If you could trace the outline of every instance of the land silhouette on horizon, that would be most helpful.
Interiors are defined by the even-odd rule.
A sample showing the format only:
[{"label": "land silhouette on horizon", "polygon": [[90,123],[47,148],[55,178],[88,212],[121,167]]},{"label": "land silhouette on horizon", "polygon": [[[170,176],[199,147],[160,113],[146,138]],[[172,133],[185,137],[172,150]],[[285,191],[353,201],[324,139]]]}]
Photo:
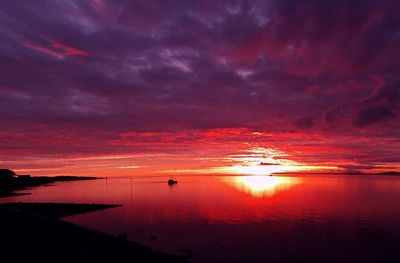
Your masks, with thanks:
[{"label": "land silhouette on horizon", "polygon": [[0,169],[0,197],[3,197],[23,194],[17,191],[19,191],[27,189],[33,187],[50,184],[55,182],[66,181],[91,180],[95,180],[100,178],[98,177],[74,176],[37,176],[23,175],[19,175],[11,169]]}]

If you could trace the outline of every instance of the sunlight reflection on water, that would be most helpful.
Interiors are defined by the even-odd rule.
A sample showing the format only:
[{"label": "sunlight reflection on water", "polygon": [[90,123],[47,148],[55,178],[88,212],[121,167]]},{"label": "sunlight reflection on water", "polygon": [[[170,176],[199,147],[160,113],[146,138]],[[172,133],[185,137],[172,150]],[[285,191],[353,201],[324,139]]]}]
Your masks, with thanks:
[{"label": "sunlight reflection on water", "polygon": [[[371,258],[378,262],[383,262],[380,257],[387,254],[400,260],[400,227],[398,223],[400,219],[400,177],[354,176],[264,176],[250,175],[248,176],[182,176],[177,178],[179,183],[171,188],[167,183],[168,177],[140,177],[103,180],[60,182],[52,185],[34,188],[27,191],[31,195],[15,196],[1,199],[0,202],[55,202],[124,204],[120,207],[68,217],[63,220],[115,235],[126,232],[129,240],[160,250],[178,253],[180,249],[192,249],[195,255],[193,263],[204,262],[250,262],[293,262],[297,259],[310,259],[302,262],[319,262],[320,255],[314,251],[324,251],[328,247],[335,248],[334,253],[326,255],[335,259],[329,262],[342,262],[339,256],[347,256],[346,248],[359,248],[355,253],[357,260],[348,262],[367,262]],[[149,238],[157,235],[157,240]],[[388,252],[388,244],[393,248]],[[291,243],[289,253],[287,247]]]},{"label": "sunlight reflection on water", "polygon": [[301,183],[301,179],[292,177],[265,176],[239,176],[232,180],[228,180],[227,182],[235,187],[239,191],[247,193],[256,198],[271,197],[282,191],[288,190],[293,187]]}]

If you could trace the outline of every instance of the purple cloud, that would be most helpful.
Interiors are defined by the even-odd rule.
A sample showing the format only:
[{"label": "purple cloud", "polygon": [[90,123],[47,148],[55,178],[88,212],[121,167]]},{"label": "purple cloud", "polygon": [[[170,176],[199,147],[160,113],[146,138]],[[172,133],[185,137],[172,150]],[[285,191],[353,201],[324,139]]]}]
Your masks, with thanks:
[{"label": "purple cloud", "polygon": [[[377,143],[375,137],[394,139],[400,136],[399,115],[400,7],[398,1],[321,1],[317,0],[295,1],[290,0],[250,1],[92,1],[1,1],[0,7],[0,121],[5,124],[0,129],[3,135],[0,140],[4,157],[11,148],[27,156],[40,154],[53,155],[56,147],[70,154],[85,152],[93,154],[97,151],[121,153],[134,151],[119,141],[121,145],[109,144],[103,148],[98,146],[106,138],[110,141],[127,132],[180,132],[190,130],[236,128],[275,133],[294,133],[323,134],[331,138],[343,136],[364,136],[372,143]],[[63,140],[64,136],[80,143],[74,146],[65,146]],[[17,138],[25,138],[30,144],[29,148]],[[375,152],[382,160],[388,156]],[[350,161],[352,154],[344,156]]]}]

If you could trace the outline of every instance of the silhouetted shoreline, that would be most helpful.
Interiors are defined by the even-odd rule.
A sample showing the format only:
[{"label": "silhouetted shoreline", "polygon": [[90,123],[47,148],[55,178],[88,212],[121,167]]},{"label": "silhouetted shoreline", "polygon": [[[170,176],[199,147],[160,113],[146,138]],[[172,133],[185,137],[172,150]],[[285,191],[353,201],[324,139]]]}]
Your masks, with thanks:
[{"label": "silhouetted shoreline", "polygon": [[[92,204],[48,203],[6,203],[0,205],[0,232],[1,260],[5,262],[168,262],[184,262],[182,258],[176,255],[153,251],[151,248],[127,241],[127,236],[122,234],[117,237],[59,220],[62,217],[120,206],[119,204]],[[46,177],[19,176],[0,180],[0,197],[4,197],[22,194],[17,191],[61,181],[90,180],[101,179],[93,177],[80,177],[68,176]]]},{"label": "silhouetted shoreline", "polygon": [[[92,230],[63,221],[56,219],[62,216],[117,206],[118,205],[90,204],[63,204],[41,203],[10,203],[0,205],[0,242],[2,249],[1,258],[5,262],[183,262],[178,256],[153,251],[151,248],[132,243],[123,238],[120,238],[97,231]],[[53,212],[54,208],[57,212]]]}]

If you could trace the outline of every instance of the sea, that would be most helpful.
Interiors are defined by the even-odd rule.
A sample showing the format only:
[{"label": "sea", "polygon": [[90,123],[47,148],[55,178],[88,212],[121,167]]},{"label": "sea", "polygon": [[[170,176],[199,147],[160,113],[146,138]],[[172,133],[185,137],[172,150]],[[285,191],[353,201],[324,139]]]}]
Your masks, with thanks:
[{"label": "sea", "polygon": [[119,204],[123,206],[62,218],[62,220],[114,235],[126,234],[130,241],[148,246],[156,250],[182,255],[192,255],[191,262],[243,262],[247,263],[264,262],[400,262],[400,177],[375,175],[334,175],[258,176],[254,175],[240,176],[189,175],[176,177],[178,184],[168,185],[169,176],[138,176],[81,181],[59,182],[22,191],[25,195],[2,198],[0,202],[54,202]]}]

